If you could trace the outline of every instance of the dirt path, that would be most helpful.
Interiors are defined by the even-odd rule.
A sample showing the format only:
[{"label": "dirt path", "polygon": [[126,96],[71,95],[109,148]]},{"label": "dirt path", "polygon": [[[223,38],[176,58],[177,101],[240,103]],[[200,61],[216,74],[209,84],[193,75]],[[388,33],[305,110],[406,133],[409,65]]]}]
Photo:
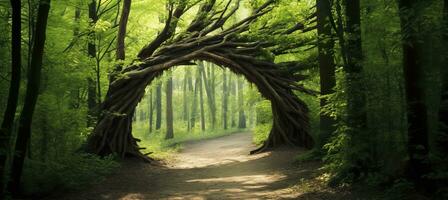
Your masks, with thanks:
[{"label": "dirt path", "polygon": [[255,148],[251,143],[251,133],[238,133],[227,136],[201,141],[192,142],[184,144],[184,150],[179,153],[174,160],[170,160],[164,167],[158,167],[134,161],[127,161],[117,173],[101,183],[93,186],[86,191],[70,194],[62,199],[86,200],[117,199],[133,200],[138,199],[346,199],[346,195],[332,191],[319,188],[309,189],[307,185],[296,186],[300,181],[311,180],[313,174],[320,165],[319,163],[293,164],[293,159],[301,151],[297,149],[284,149],[252,156],[248,155],[249,151]]}]

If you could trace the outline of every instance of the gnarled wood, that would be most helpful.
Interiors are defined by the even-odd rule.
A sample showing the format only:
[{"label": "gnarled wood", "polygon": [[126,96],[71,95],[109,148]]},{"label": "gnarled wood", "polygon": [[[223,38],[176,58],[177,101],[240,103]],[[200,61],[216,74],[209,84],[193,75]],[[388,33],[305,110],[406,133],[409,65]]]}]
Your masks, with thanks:
[{"label": "gnarled wood", "polygon": [[[141,50],[139,56],[139,62],[132,64],[124,69],[110,85],[108,94],[102,106],[102,115],[88,141],[87,147],[89,152],[104,155],[112,153],[117,153],[122,156],[129,155],[136,155],[149,161],[147,157],[141,153],[136,140],[132,135],[131,126],[132,122],[131,118],[137,105],[144,95],[146,86],[168,69],[172,67],[193,61],[205,61],[212,62],[220,66],[229,68],[232,72],[242,75],[250,82],[256,85],[262,95],[272,102],[273,122],[273,127],[266,142],[258,149],[250,153],[254,153],[285,144],[310,148],[314,145],[309,132],[308,106],[295,95],[294,91],[309,93],[313,93],[296,82],[303,80],[303,76],[292,74],[268,59],[263,58],[262,42],[244,39],[243,35],[247,33],[247,29],[252,22],[272,9],[274,1],[269,0],[254,11],[253,14],[228,28],[218,32],[229,17],[238,9],[239,1],[235,1],[235,5],[226,4],[224,8],[215,7],[214,1],[206,1],[199,10],[198,16],[188,28],[192,32],[184,31],[171,39],[164,37],[162,42],[154,46],[154,41]],[[176,18],[174,10],[180,8],[170,8],[169,15]],[[207,23],[202,23],[198,20],[211,20]],[[179,5],[182,10],[189,5]],[[263,48],[275,46],[264,45]]]}]

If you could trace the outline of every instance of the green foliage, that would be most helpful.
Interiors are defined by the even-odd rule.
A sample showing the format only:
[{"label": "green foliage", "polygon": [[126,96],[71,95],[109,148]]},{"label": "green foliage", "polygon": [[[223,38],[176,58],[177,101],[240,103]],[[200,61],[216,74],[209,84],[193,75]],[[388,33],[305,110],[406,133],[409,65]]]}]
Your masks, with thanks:
[{"label": "green foliage", "polygon": [[349,128],[346,123],[346,113],[347,99],[345,91],[345,74],[341,68],[336,71],[337,81],[335,89],[335,93],[325,96],[320,97],[325,98],[329,103],[323,108],[321,112],[326,115],[330,116],[337,121],[337,128],[335,132],[328,143],[324,145],[324,149],[327,151],[327,155],[323,158],[326,163],[324,168],[331,173],[329,184],[332,185],[338,185],[348,183],[352,183],[356,177],[350,170],[354,167],[356,167],[349,156],[349,151],[353,151],[349,145],[351,137],[346,133]]},{"label": "green foliage", "polygon": [[58,158],[58,160],[48,160],[44,162],[35,160],[27,160],[24,170],[23,185],[25,195],[30,195],[34,196],[47,195],[52,192],[55,192],[63,190],[74,190],[86,188],[93,183],[96,183],[101,181],[119,167],[119,165],[113,156],[102,158],[94,155],[84,154],[73,154]]},{"label": "green foliage", "polygon": [[264,101],[260,101],[255,104],[255,109],[257,114],[256,121],[256,126],[252,129],[253,135],[253,143],[259,145],[260,145],[268,138],[270,131],[272,127],[272,116],[271,105],[270,101],[266,100],[262,100]]},{"label": "green foliage", "polygon": [[322,153],[321,151],[317,149],[313,149],[313,150],[308,151],[304,153],[300,154],[295,158],[295,162],[298,163],[304,163],[310,161],[318,161],[322,160]]},{"label": "green foliage", "polygon": [[261,145],[264,141],[266,141],[269,135],[271,128],[272,128],[272,124],[268,123],[270,124],[257,124],[253,130],[252,129],[253,135],[253,143],[257,145]]},{"label": "green foliage", "polygon": [[402,179],[397,179],[399,180],[396,180],[391,188],[386,192],[385,199],[390,200],[408,200],[415,199],[410,196],[414,193],[414,191],[415,187],[414,184],[406,180]]},{"label": "green foliage", "polygon": [[[161,32],[165,24],[168,2],[191,5],[197,2],[188,0],[133,1],[126,36],[126,60],[115,61],[114,50],[118,16],[115,8],[106,13],[94,24],[89,24],[86,0],[53,1],[49,19],[40,93],[33,121],[31,141],[23,179],[26,194],[42,194],[61,189],[78,189],[100,180],[118,167],[117,163],[111,156],[103,159],[94,156],[76,153],[94,128],[87,126],[87,78],[94,78],[100,89],[99,101],[103,100],[108,86],[108,75],[115,64],[143,63],[134,59],[138,52]],[[325,146],[324,170],[330,174],[329,184],[344,185],[359,181],[363,181],[372,186],[393,183],[386,196],[390,199],[407,199],[406,195],[414,188],[413,184],[403,179],[407,159],[407,136],[406,107],[403,81],[401,39],[408,34],[401,31],[396,1],[370,0],[362,1],[362,8],[363,84],[367,98],[368,127],[360,140],[356,141],[348,133],[350,128],[346,122],[347,100],[345,76],[341,68],[344,63],[341,58],[341,45],[338,40],[333,50],[337,67],[337,84],[334,94],[319,97],[297,94],[307,105],[310,111],[311,133],[315,140],[319,140],[319,115],[323,113],[337,120],[337,128]],[[248,130],[252,130],[254,144],[261,144],[266,139],[272,126],[271,103],[260,96],[258,89],[246,82],[244,88],[244,104],[238,105],[235,80],[240,77],[233,74],[226,78],[232,79],[233,90],[226,96],[222,93],[223,70],[213,64],[215,75],[214,84],[217,122],[214,130],[210,125],[210,108],[206,105],[207,97],[204,90],[204,104],[206,123],[206,131],[200,131],[200,118],[198,113],[194,118],[197,124],[189,130],[188,121],[183,118],[183,102],[188,101],[191,105],[194,92],[190,91],[182,98],[184,78],[187,70],[183,67],[176,67],[171,74],[166,74],[155,79],[137,108],[133,130],[135,136],[142,139],[141,146],[146,148],[145,153],[152,152],[151,156],[161,159],[169,157],[174,152],[182,148],[178,143],[227,135],[240,130],[231,125],[237,121],[239,108],[244,108],[248,122]],[[248,31],[238,36],[241,41],[248,39],[276,44],[270,48],[261,50],[263,59],[278,62],[294,61],[309,64],[312,69],[300,71],[310,77],[303,83],[311,90],[319,91],[319,78],[315,45],[316,31],[303,32],[297,31],[291,34],[272,34],[282,32],[313,15],[315,11],[315,0],[290,1],[279,0],[272,7],[272,11],[251,24]],[[439,125],[437,113],[440,99],[440,71],[439,66],[443,66],[440,53],[445,45],[440,41],[447,29],[442,26],[442,1],[421,1],[432,5],[421,11],[422,19],[418,27],[413,27],[421,32],[424,46],[418,47],[424,54],[425,69],[422,73],[426,78],[426,103],[428,107],[431,145],[434,146]],[[158,83],[165,83],[168,77],[174,77],[174,139],[165,140],[165,108],[162,108],[162,129],[150,133],[148,125],[149,101],[148,95]],[[0,4],[0,80],[0,97],[7,97],[9,84],[10,44],[10,4],[3,0]],[[29,58],[28,46],[32,37],[27,26],[37,7],[37,1],[23,2],[23,42],[22,46],[23,76],[20,101],[23,101],[24,86]],[[426,177],[441,184],[448,179],[446,159],[431,148],[431,161],[435,171]],[[223,27],[228,27],[236,21],[247,17],[252,10],[265,2],[264,0],[241,1],[241,8]],[[187,11],[179,22],[176,33],[186,28],[197,12],[199,6],[194,6]],[[228,129],[223,131],[222,106],[224,97],[228,97]],[[319,158],[321,152],[311,151],[296,158],[299,162]],[[97,49],[96,61],[87,56],[87,42],[95,42]],[[0,98],[0,116],[4,111],[7,98]],[[76,7],[82,8],[79,21],[74,20]],[[330,103],[321,110],[319,98],[324,98]],[[292,50],[273,52],[279,47],[298,47]],[[334,1],[333,16],[337,21],[336,8],[341,1]],[[111,0],[99,7],[103,10],[117,1]],[[223,9],[226,1],[218,0],[218,10]],[[368,162],[369,166],[361,168],[359,160]],[[436,195],[446,195],[447,191],[442,189]],[[316,22],[312,22],[304,28],[313,27]],[[90,31],[95,31],[94,36],[88,37]],[[161,107],[165,107],[164,93]],[[292,73],[298,69],[285,69]],[[117,78],[130,78],[123,75]]]}]

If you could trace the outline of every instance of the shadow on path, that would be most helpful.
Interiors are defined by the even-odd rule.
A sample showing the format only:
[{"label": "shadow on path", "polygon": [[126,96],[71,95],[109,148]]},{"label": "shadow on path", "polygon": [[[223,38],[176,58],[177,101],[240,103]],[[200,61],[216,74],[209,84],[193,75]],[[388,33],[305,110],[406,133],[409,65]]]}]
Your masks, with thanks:
[{"label": "shadow on path", "polygon": [[313,179],[315,173],[320,166],[319,162],[313,162],[301,164],[293,164],[294,157],[302,151],[298,149],[286,148],[256,155],[248,155],[249,150],[255,148],[251,143],[251,133],[238,133],[227,136],[208,140],[191,142],[184,144],[184,148],[173,160],[167,161],[167,165],[160,167],[153,166],[134,160],[127,160],[119,171],[104,181],[86,190],[65,195],[54,199],[93,200],[120,199],[342,199],[344,195],[331,193],[331,191],[324,191],[305,193],[298,188],[292,187],[301,181]]}]

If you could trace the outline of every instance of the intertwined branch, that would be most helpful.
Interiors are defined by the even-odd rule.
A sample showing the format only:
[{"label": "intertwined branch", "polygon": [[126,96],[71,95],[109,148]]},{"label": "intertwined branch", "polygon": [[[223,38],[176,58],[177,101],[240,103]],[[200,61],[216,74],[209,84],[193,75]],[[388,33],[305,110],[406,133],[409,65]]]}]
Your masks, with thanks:
[{"label": "intertwined branch", "polygon": [[[143,48],[138,55],[138,59],[119,74],[118,78],[111,83],[106,99],[103,105],[103,113],[88,142],[89,151],[102,155],[112,153],[118,153],[123,156],[129,154],[149,159],[140,153],[137,143],[138,139],[133,137],[131,131],[131,118],[138,103],[144,95],[146,86],[153,80],[171,67],[184,64],[196,60],[203,60],[215,63],[223,67],[228,67],[235,73],[245,76],[247,80],[256,85],[262,95],[272,102],[273,126],[268,139],[261,148],[254,151],[256,152],[283,144],[288,144],[310,148],[313,144],[309,135],[308,112],[306,105],[293,92],[313,93],[298,83],[305,78],[287,71],[264,56],[267,48],[275,49],[276,44],[264,41],[252,41],[246,37],[250,25],[260,17],[271,11],[275,6],[275,0],[269,0],[254,10],[252,14],[238,22],[230,25],[226,23],[237,11],[240,6],[240,0],[230,1],[222,5],[217,5],[215,0],[209,0],[199,6],[197,15],[186,29],[176,34],[177,23],[182,16],[192,6],[185,3],[172,4],[167,5],[168,15],[164,28],[155,39]],[[296,24],[294,27],[287,29],[289,34],[299,29]]]}]

